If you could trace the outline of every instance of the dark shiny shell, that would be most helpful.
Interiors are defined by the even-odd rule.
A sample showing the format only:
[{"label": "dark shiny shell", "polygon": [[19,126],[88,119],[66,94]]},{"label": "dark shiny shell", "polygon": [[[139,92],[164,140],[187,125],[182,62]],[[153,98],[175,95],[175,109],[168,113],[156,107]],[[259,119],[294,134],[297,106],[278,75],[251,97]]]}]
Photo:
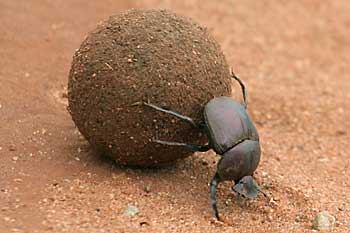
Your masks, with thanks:
[{"label": "dark shiny shell", "polygon": [[217,170],[219,175],[222,180],[233,180],[236,182],[240,180],[243,176],[253,175],[253,173],[256,169],[259,163],[260,159],[261,150],[260,149],[260,145],[258,141],[246,140],[236,146],[225,153],[223,155],[218,165],[218,169]]},{"label": "dark shiny shell", "polygon": [[238,143],[244,140],[248,139],[258,141],[259,139],[257,131],[254,125],[246,111],[244,107],[240,104],[236,102],[230,97],[218,97],[209,101],[206,106],[204,112],[204,117],[206,124],[208,128],[209,138],[211,144],[216,153],[221,154],[221,155]]}]

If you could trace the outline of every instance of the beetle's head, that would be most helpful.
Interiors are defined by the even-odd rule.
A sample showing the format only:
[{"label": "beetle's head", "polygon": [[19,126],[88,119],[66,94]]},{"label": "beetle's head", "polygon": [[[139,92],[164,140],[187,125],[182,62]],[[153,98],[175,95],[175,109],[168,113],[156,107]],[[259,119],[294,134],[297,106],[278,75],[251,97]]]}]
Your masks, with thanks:
[{"label": "beetle's head", "polygon": [[252,176],[244,176],[239,182],[235,184],[232,188],[233,191],[236,192],[242,196],[248,198],[255,198],[259,193],[260,191],[265,197],[266,195],[262,190],[261,192],[260,188]]}]

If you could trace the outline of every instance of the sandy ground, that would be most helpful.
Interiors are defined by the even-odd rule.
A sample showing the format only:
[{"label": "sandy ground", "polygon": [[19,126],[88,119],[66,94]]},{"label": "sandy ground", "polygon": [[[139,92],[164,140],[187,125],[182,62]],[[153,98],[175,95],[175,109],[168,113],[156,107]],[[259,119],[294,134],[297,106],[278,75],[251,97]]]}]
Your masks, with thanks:
[{"label": "sandy ground", "polygon": [[[41,0],[22,1],[0,0],[0,232],[304,232],[311,231],[312,221],[320,211],[327,211],[337,219],[332,232],[350,232],[350,191],[348,148],[350,144],[348,129],[350,125],[350,83],[348,75],[350,60],[350,1],[345,0],[259,1],[250,0],[242,1],[225,0],[219,1],[201,0],[179,1],[160,0],[128,1],[63,1]],[[209,203],[208,183],[215,170],[216,157],[212,152],[194,155],[171,166],[156,170],[139,170],[119,167],[111,161],[97,156],[77,131],[66,109],[65,91],[72,55],[87,33],[112,13],[130,8],[168,8],[195,19],[209,29],[222,46],[224,52],[235,71],[246,83],[249,93],[249,110],[260,132],[263,154],[256,176],[259,183],[273,198],[269,201],[262,197],[251,201],[239,201],[231,192],[229,183],[221,185],[218,195],[219,207],[224,221],[219,223],[213,218]],[[139,208],[139,214],[132,217],[122,215],[129,204]]]}]

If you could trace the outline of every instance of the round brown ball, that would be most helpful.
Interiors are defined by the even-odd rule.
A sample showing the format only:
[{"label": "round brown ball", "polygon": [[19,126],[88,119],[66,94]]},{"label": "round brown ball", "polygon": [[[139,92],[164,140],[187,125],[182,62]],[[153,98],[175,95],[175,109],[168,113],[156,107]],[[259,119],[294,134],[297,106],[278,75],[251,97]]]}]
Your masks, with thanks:
[{"label": "round brown ball", "polygon": [[69,76],[68,89],[69,111],[77,127],[82,134],[96,150],[115,159],[119,163],[124,165],[147,166],[158,166],[188,156],[193,153],[177,146],[165,146],[152,142],[152,138],[170,141],[194,143],[206,143],[206,138],[200,131],[187,123],[138,103],[149,101],[154,104],[167,107],[192,118],[198,123],[203,121],[202,113],[205,104],[214,97],[218,96],[231,95],[231,80],[228,65],[218,43],[210,36],[207,30],[191,20],[165,10],[131,10],[113,15],[106,21],[99,24],[96,29],[89,34],[76,52],[74,56]]}]

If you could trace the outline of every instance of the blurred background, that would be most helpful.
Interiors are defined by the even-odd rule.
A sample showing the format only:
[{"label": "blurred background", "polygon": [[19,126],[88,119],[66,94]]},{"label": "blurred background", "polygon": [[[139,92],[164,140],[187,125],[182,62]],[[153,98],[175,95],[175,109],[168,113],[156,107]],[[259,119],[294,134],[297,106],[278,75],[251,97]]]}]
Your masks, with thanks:
[{"label": "blurred background", "polygon": [[[216,232],[290,232],[311,230],[313,221],[319,212],[328,211],[336,220],[332,227],[334,232],[349,232],[350,174],[348,157],[350,117],[350,81],[348,76],[350,60],[350,2],[346,0],[302,0],[298,1],[270,0],[172,1],[168,0],[106,1],[0,0],[0,227],[1,232]],[[263,198],[240,203],[230,191],[230,184],[221,184],[218,196],[219,204],[224,220],[221,224],[213,219],[209,204],[208,183],[215,169],[217,158],[213,153],[199,154],[168,167],[156,170],[144,170],[121,168],[108,160],[97,158],[75,128],[67,111],[66,87],[73,54],[89,31],[93,30],[99,21],[107,19],[113,13],[126,10],[132,8],[165,8],[193,19],[208,29],[221,46],[230,66],[246,84],[248,91],[249,111],[260,133],[263,155],[256,176],[260,184],[272,197],[270,201]],[[139,213],[134,216],[124,216],[124,210],[131,206],[137,207]]]}]

